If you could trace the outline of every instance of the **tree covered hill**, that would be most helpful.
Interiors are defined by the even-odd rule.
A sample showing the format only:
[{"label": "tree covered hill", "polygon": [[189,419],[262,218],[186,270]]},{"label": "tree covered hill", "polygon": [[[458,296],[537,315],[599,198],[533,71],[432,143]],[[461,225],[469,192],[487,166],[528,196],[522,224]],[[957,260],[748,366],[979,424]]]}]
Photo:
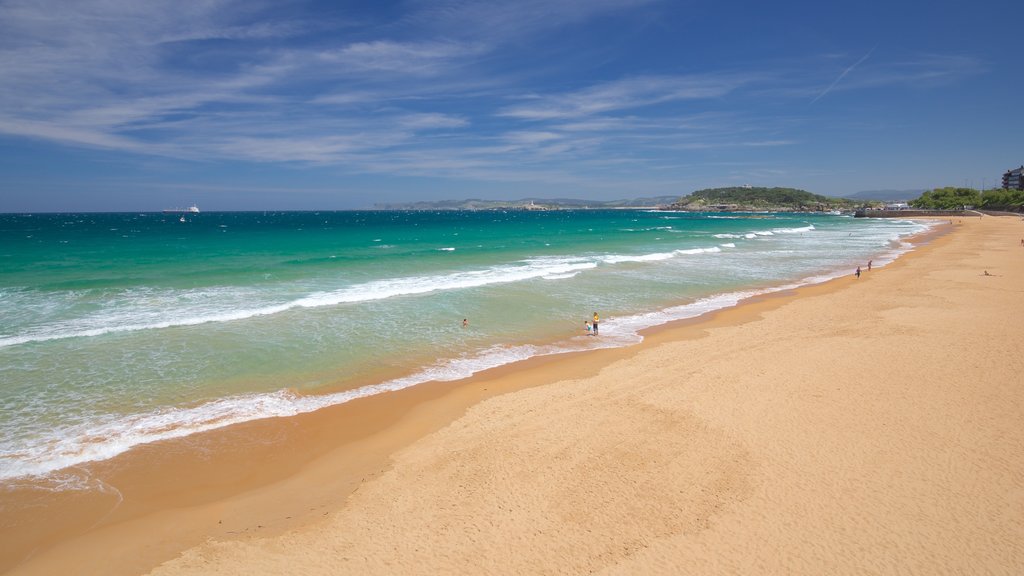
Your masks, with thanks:
[{"label": "tree covered hill", "polygon": [[966,206],[994,210],[1000,210],[1020,212],[1024,211],[1024,191],[1008,189],[992,189],[982,192],[973,188],[953,187],[945,187],[926,191],[918,198],[910,202],[912,207],[927,209],[960,209]]},{"label": "tree covered hill", "polygon": [[853,209],[858,203],[854,201],[815,194],[800,189],[772,187],[727,187],[701,190],[696,191],[672,204],[669,209],[694,211],[719,209],[724,210],[762,210],[779,211]]}]

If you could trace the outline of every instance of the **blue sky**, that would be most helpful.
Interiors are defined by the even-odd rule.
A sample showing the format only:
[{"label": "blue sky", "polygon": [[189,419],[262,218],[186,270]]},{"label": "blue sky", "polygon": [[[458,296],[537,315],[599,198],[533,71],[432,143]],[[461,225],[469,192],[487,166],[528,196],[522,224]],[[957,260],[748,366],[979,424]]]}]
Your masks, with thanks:
[{"label": "blue sky", "polygon": [[1024,145],[1020,136],[1024,81],[1020,35],[1024,1],[828,2],[585,0],[347,2],[67,0],[0,0],[0,211],[153,210],[196,203],[204,210],[367,208],[378,202],[462,198],[562,197],[604,199],[685,194],[701,188],[744,184],[796,187],[831,196],[878,189],[920,189],[949,185],[993,186],[1004,170],[1024,164]]}]

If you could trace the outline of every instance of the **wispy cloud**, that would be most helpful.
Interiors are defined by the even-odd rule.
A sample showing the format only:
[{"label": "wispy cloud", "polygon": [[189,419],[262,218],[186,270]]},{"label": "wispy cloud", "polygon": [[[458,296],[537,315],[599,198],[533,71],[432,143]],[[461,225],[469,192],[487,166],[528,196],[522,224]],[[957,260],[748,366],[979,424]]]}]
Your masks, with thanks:
[{"label": "wispy cloud", "polygon": [[854,69],[868,59],[877,47],[875,46],[856,62],[842,71],[839,76],[834,79],[831,84],[815,97],[810,103],[815,103],[830,92],[844,78]]},{"label": "wispy cloud", "polygon": [[510,106],[500,111],[500,115],[517,118],[535,120],[566,119],[577,118],[621,110],[632,109],[674,101],[712,98],[724,95],[734,90],[746,82],[744,78],[734,75],[706,75],[702,76],[653,76],[630,78],[600,84],[569,93],[535,96],[527,103]]},{"label": "wispy cloud", "polygon": [[371,70],[414,75],[418,76],[431,75],[446,71],[447,66],[475,57],[487,51],[487,47],[480,44],[469,44],[453,42],[398,42],[387,40],[353,43],[340,49],[321,53],[317,56],[325,64],[342,66],[349,70]]},{"label": "wispy cloud", "polygon": [[873,66],[870,74],[858,75],[857,82],[850,82],[852,88],[861,88],[903,85],[931,87],[961,81],[971,76],[981,74],[987,71],[985,63],[973,56],[958,54],[924,54],[913,57],[907,57]]},{"label": "wispy cloud", "polygon": [[413,130],[423,130],[456,128],[463,128],[470,124],[468,120],[462,117],[452,115],[436,113],[423,113],[421,114],[411,114],[399,117],[395,119],[396,124],[402,127]]},{"label": "wispy cloud", "polygon": [[[802,141],[789,128],[787,114],[833,92],[913,82],[942,82],[961,77],[978,66],[972,58],[935,55],[895,62],[867,62],[874,49],[842,71],[824,90],[820,62],[813,77],[788,73],[799,67],[756,63],[733,67],[595,65],[585,73],[555,58],[547,69],[536,70],[537,52],[514,71],[505,66],[538,38],[655,3],[651,0],[530,0],[506,4],[463,0],[416,0],[401,5],[398,17],[375,11],[371,22],[356,22],[338,14],[321,20],[299,14],[279,20],[275,3],[217,0],[183,4],[170,0],[84,0],[70,4],[53,0],[10,0],[0,4],[0,133],[69,145],[204,162],[223,160],[328,167],[347,173],[379,173],[517,182],[541,177],[551,182],[601,182],[612,174],[642,182],[647,171],[676,169],[681,153],[764,154]],[[765,99],[779,106],[769,116],[748,111]]]},{"label": "wispy cloud", "polygon": [[514,2],[480,2],[469,0],[415,0],[409,4],[410,10],[400,23],[406,26],[438,32],[447,35],[499,43],[531,36],[537,33],[579,24],[595,17],[604,16],[656,3],[660,0],[521,0]]}]

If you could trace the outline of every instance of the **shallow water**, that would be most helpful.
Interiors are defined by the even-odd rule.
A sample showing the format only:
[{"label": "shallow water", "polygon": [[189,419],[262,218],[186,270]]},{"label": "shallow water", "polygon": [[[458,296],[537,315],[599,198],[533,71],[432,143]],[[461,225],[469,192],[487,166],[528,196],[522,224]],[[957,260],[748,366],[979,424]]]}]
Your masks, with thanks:
[{"label": "shallow water", "polygon": [[[643,328],[729,306],[745,296],[844,275],[871,258],[880,266],[908,248],[900,239],[925,229],[919,222],[803,214],[735,215],[596,210],[541,212],[349,212],[205,213],[185,216],[156,214],[68,214],[0,215],[0,401],[5,417],[0,423],[0,480],[47,473],[85,461],[109,458],[140,443],[183,435],[256,418],[288,415],[428,381],[461,378],[487,368],[538,355],[634,343]],[[596,311],[602,315],[600,338],[585,337],[582,324]]]}]

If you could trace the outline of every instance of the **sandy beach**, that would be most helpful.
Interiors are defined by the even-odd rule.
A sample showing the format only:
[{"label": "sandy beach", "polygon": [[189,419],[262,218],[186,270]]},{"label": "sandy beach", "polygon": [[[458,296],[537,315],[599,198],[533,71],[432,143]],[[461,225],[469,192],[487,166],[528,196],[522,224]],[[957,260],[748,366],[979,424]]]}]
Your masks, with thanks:
[{"label": "sandy beach", "polygon": [[[942,224],[945,231],[889,266],[756,301],[651,332],[641,346],[548,358],[486,373],[464,383],[428,386],[299,418],[256,423],[218,433],[224,445],[245,444],[234,457],[209,462],[165,449],[158,458],[143,451],[107,464],[121,500],[115,513],[70,536],[52,536],[45,548],[13,566],[12,574],[576,574],[1024,574],[1024,274],[1024,224],[1019,217],[985,217]],[[177,488],[161,472],[175,458],[176,476],[218,478]]]}]

